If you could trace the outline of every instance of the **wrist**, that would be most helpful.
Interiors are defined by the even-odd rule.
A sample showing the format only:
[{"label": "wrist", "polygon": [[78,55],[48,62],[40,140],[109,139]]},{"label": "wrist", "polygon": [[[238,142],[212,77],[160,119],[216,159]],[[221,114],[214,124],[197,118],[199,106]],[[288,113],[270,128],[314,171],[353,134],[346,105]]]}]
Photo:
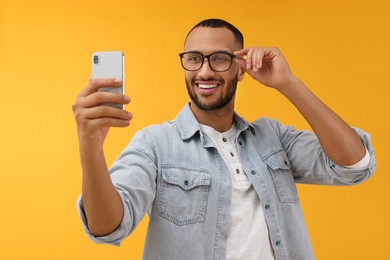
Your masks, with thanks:
[{"label": "wrist", "polygon": [[304,85],[298,78],[293,75],[292,75],[287,78],[277,87],[276,88],[280,93],[285,94],[289,91],[290,91],[300,86],[302,86]]},{"label": "wrist", "polygon": [[81,156],[84,157],[95,157],[98,155],[103,153],[103,142],[99,140],[101,139],[94,136],[92,135],[88,136],[88,135],[83,137],[79,136],[79,151]]}]

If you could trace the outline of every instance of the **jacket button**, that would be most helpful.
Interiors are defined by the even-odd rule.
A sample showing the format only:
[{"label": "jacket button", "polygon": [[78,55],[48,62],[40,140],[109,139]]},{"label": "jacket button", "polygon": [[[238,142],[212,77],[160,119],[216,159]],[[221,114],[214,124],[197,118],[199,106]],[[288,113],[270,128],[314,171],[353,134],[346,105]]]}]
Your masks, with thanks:
[{"label": "jacket button", "polygon": [[268,210],[272,207],[268,204],[266,204],[265,207],[266,210]]},{"label": "jacket button", "polygon": [[189,184],[188,180],[185,180],[184,183],[185,186],[188,186]]},{"label": "jacket button", "polygon": [[251,174],[254,175],[256,175],[256,172],[253,170],[251,170]]},{"label": "jacket button", "polygon": [[276,241],[276,246],[280,246],[281,245],[281,241],[279,240]]},{"label": "jacket button", "polygon": [[242,145],[242,142],[240,141],[239,140],[239,145],[243,146]]}]

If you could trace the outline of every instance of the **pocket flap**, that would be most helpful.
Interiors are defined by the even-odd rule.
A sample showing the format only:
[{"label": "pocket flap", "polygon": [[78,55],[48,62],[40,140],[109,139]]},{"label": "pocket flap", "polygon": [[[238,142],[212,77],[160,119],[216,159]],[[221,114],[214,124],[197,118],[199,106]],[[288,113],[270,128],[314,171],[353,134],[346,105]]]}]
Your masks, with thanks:
[{"label": "pocket flap", "polygon": [[176,185],[181,187],[182,189],[187,190],[193,189],[195,187],[199,186],[210,185],[211,181],[211,174],[202,170],[168,166],[163,166],[162,171],[162,176],[164,180],[168,183]]},{"label": "pocket flap", "polygon": [[290,163],[284,151],[280,151],[265,158],[264,161],[270,168],[274,170],[279,169],[290,169]]}]

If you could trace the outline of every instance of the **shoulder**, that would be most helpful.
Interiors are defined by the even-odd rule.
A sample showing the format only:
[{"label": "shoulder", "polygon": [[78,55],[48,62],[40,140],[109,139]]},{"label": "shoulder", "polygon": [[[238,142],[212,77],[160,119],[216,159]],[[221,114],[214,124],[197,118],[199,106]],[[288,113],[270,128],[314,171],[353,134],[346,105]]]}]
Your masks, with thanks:
[{"label": "shoulder", "polygon": [[174,120],[168,121],[158,124],[153,124],[146,127],[138,131],[139,133],[150,134],[160,134],[168,132],[170,132],[177,129],[177,121],[175,118]]},{"label": "shoulder", "polygon": [[291,129],[292,127],[291,126],[287,126],[281,123],[278,120],[266,117],[260,117],[251,123],[252,127],[254,127],[255,131],[260,133],[267,134],[273,133],[279,135],[287,129]]},{"label": "shoulder", "polygon": [[171,120],[173,121],[167,121],[160,124],[156,124],[150,125],[136,132],[136,133],[133,138],[134,139],[143,140],[144,142],[151,141],[155,142],[162,139],[169,137],[167,136],[171,137],[176,134],[178,134],[178,128],[176,120]]}]

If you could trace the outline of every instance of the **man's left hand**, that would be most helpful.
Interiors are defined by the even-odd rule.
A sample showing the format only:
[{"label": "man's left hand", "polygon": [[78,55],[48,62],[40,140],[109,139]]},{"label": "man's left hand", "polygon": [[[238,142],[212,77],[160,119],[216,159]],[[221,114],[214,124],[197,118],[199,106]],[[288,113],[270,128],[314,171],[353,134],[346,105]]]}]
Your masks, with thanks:
[{"label": "man's left hand", "polygon": [[278,48],[272,48],[253,47],[240,50],[233,53],[236,55],[236,62],[253,78],[261,83],[266,86],[278,89],[287,85],[295,78],[291,71],[289,66],[286,60],[281,52]]}]

